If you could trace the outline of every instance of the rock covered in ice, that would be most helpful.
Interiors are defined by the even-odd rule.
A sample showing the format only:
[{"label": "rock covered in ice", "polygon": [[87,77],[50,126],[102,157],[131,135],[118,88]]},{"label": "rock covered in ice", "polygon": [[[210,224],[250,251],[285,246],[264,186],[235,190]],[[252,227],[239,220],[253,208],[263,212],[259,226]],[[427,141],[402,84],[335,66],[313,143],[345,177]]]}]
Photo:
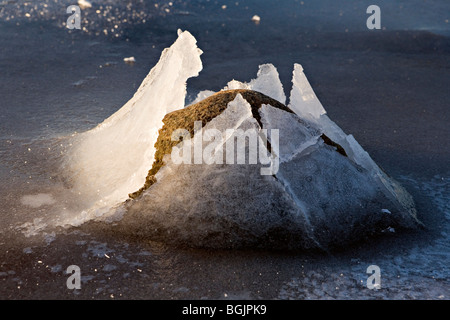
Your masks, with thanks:
[{"label": "rock covered in ice", "polygon": [[308,119],[318,119],[322,115],[326,113],[325,110],[317,98],[304,73],[303,72],[303,68],[300,64],[295,64],[294,67],[292,83],[293,81],[293,87],[291,92],[290,101],[289,107],[298,115],[303,118]]},{"label": "rock covered in ice", "polygon": [[85,189],[94,194],[92,202],[112,205],[131,197],[121,207],[122,218],[110,229],[140,237],[186,245],[227,248],[244,246],[286,248],[330,248],[343,246],[391,229],[413,228],[419,225],[411,196],[396,182],[382,171],[351,135],[347,135],[329,118],[310,85],[300,65],[294,66],[291,96],[288,104],[276,69],[272,64],[261,65],[256,78],[247,83],[233,80],[220,92],[202,91],[191,105],[184,107],[187,78],[197,75],[202,67],[195,39],[187,32],[181,33],[172,47],[164,51],[158,64],[154,67],[132,99],[122,108],[98,127],[78,137],[69,159],[79,191]]},{"label": "rock covered in ice", "polygon": [[[230,117],[238,111],[229,110],[226,112],[230,103],[235,99],[238,94],[251,104],[251,111],[259,119],[258,109],[265,104],[270,104],[287,112],[291,112],[288,108],[279,102],[259,92],[243,89],[231,90],[222,91],[186,108],[175,111],[166,115],[163,120],[164,125],[160,131],[155,145],[156,151],[155,156],[155,160],[147,177],[143,188],[136,192],[131,194],[132,199],[138,196],[155,182],[155,175],[163,165],[164,156],[171,154],[172,148],[178,144],[178,141],[172,141],[172,135],[175,130],[184,129],[188,131],[191,137],[194,135],[194,127],[195,121],[199,121],[204,125],[208,124],[212,119],[225,112],[225,115],[230,114]],[[228,127],[223,129],[235,129],[235,125],[229,120]]]},{"label": "rock covered in ice", "polygon": [[[245,89],[238,89],[219,92],[198,103],[166,115],[156,146],[156,159],[149,173],[145,187],[132,196],[137,199],[127,204],[127,212],[120,223],[121,227],[132,231],[137,235],[196,246],[219,247],[232,247],[247,246],[295,248],[330,248],[343,245],[380,233],[391,227],[415,227],[418,223],[413,212],[391,197],[367,170],[350,159],[345,153],[339,152],[337,144],[326,136],[321,129],[311,122],[301,118],[283,104],[260,93]],[[268,131],[267,137],[272,153],[276,152],[279,158],[278,169],[273,175],[262,175],[260,170],[267,166],[261,163],[241,165],[208,161],[195,162],[193,153],[189,153],[190,161],[186,164],[175,163],[171,157],[173,148],[178,147],[182,150],[182,144],[199,138],[202,133],[194,130],[194,121],[201,121],[204,133],[213,127],[224,133],[226,128],[245,131],[252,128],[261,133],[264,128]],[[180,142],[171,140],[173,132],[179,128],[185,129],[190,133]],[[215,152],[221,150],[220,157],[225,157],[226,150],[222,150],[228,137],[224,134],[218,137]],[[279,130],[278,142],[270,134],[273,128]],[[381,210],[388,208],[392,214],[382,214]],[[209,146],[202,139],[202,150]],[[250,141],[244,151],[249,152]]]}]

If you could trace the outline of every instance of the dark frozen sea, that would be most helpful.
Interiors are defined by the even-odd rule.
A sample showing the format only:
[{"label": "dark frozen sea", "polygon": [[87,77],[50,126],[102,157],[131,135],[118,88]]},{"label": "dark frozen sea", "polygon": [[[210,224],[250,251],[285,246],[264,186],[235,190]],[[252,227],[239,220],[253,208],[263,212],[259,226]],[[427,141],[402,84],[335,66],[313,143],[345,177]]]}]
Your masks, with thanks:
[{"label": "dark frozen sea", "polygon": [[[82,10],[82,30],[69,30],[64,25],[67,19],[66,8],[77,1],[0,1],[0,299],[368,299],[450,299],[450,31],[450,2],[445,0],[412,1],[390,0],[375,2],[381,9],[381,30],[368,30],[366,9],[373,1],[278,0],[202,1],[92,1],[92,8]],[[179,28],[193,33],[202,51],[203,72],[188,81],[188,100],[193,100],[200,90],[220,90],[231,80],[249,81],[256,77],[259,64],[272,63],[277,67],[286,93],[290,91],[293,64],[301,63],[312,86],[330,116],[347,134],[351,134],[383,169],[403,184],[415,199],[419,216],[427,228],[416,232],[387,233],[385,237],[333,253],[313,253],[266,251],[248,249],[232,251],[177,248],[164,244],[80,228],[48,228],[44,221],[54,218],[55,207],[66,210],[66,203],[52,203],[52,198],[40,197],[41,203],[27,203],[27,195],[55,195],[65,186],[59,178],[55,163],[67,146],[60,142],[62,138],[94,127],[116,111],[131,98],[150,69],[157,63],[162,50],[174,43]],[[82,289],[73,291],[66,288],[66,267],[78,264],[82,273]],[[368,265],[378,265],[381,270],[381,290],[373,291],[365,287]],[[127,65],[122,59],[133,56],[137,61]],[[252,21],[254,14],[262,18],[258,24]]]}]

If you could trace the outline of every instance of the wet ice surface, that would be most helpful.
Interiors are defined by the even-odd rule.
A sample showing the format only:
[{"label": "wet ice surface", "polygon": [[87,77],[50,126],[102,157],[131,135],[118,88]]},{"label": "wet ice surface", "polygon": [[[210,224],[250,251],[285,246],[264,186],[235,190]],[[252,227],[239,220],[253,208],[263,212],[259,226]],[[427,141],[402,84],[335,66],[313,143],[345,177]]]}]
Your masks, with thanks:
[{"label": "wet ice surface", "polygon": [[[114,8],[106,10],[108,19],[93,19],[86,24],[88,32],[78,33],[64,29],[66,2],[47,2],[50,7],[61,14],[50,11],[40,19],[21,1],[1,1],[0,5],[1,43],[0,64],[1,74],[0,131],[1,185],[0,294],[1,298],[147,298],[321,298],[418,298],[449,299],[449,184],[448,161],[450,154],[448,116],[448,39],[438,35],[449,34],[444,12],[448,12],[448,1],[432,1],[433,13],[425,9],[430,4],[419,1],[399,1],[379,2],[388,12],[395,7],[394,14],[385,14],[385,32],[368,34],[358,22],[366,17],[355,16],[369,5],[363,1],[349,7],[329,2],[316,4],[293,10],[289,6],[274,11],[270,1],[244,6],[212,9],[215,3],[200,2],[200,7],[175,9],[180,13],[172,15],[165,11],[168,2],[160,1],[160,10],[148,10],[127,25],[123,18],[132,20],[133,12],[119,9],[123,16],[116,30],[112,17],[119,17]],[[51,195],[55,200],[65,185],[54,176],[52,161],[65,151],[64,141],[60,137],[92,128],[113,113],[129,99],[149,70],[156,62],[162,49],[173,42],[179,27],[188,29],[199,39],[199,45],[205,52],[202,76],[190,82],[192,101],[201,89],[219,90],[232,78],[243,81],[252,79],[260,64],[271,62],[277,66],[284,86],[288,93],[293,63],[301,62],[316,93],[334,121],[355,137],[378,163],[403,184],[413,195],[428,229],[421,233],[407,234],[388,233],[384,240],[358,245],[346,252],[329,255],[249,251],[240,252],[176,249],[168,246],[108,234],[45,229],[45,219],[55,219],[53,207],[62,214],[70,204],[66,198],[50,206],[49,196],[32,198],[36,208],[20,203],[24,196]],[[374,292],[364,287],[367,266],[377,264],[381,269],[381,290]],[[66,288],[66,267],[79,264],[82,274],[82,290],[71,291]],[[135,65],[124,64],[123,58],[136,57]],[[258,26],[250,18],[256,14],[262,18]],[[95,4],[116,3],[112,1],[96,1]],[[155,19],[144,22],[151,14]]]}]

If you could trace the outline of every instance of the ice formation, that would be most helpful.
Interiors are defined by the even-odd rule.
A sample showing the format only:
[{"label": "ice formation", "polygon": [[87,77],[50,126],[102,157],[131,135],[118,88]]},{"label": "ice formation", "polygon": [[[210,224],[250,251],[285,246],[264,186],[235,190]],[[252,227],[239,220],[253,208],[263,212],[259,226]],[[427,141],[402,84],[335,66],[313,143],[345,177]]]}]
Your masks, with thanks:
[{"label": "ice formation", "polygon": [[230,81],[224,89],[225,90],[241,89],[245,89],[257,91],[263,93],[272,98],[284,104],[286,103],[286,98],[283,87],[280,81],[278,72],[276,68],[271,64],[265,64],[260,66],[257,74],[257,78],[252,80],[248,83],[244,83],[234,80]]},{"label": "ice formation", "polygon": [[110,207],[127,199],[129,193],[134,191],[141,186],[153,161],[155,151],[154,146],[163,117],[166,113],[185,107],[186,83],[188,78],[197,76],[202,69],[202,63],[200,59],[202,52],[196,45],[196,39],[187,31],[183,32],[179,31],[179,36],[175,43],[169,48],[164,50],[159,61],[146,77],[132,98],[119,110],[95,128],[76,137],[72,148],[66,157],[65,169],[69,175],[75,193],[81,194],[89,203],[90,212],[82,214],[88,219],[92,216],[101,215],[103,211],[108,211]]},{"label": "ice formation", "polygon": [[[201,91],[193,104],[184,108],[187,78],[198,75],[202,67],[195,39],[187,32],[180,33],[178,40],[168,49],[164,51],[159,62],[151,71],[134,96],[125,106],[96,128],[77,137],[68,159],[68,166],[74,173],[74,187],[91,199],[94,217],[102,214],[101,208],[109,208],[126,200],[129,193],[138,190],[143,184],[156,157],[157,145],[166,147],[173,142],[159,139],[169,126],[175,126],[190,117],[203,117],[203,128],[199,131],[193,130],[173,148],[179,151],[189,142],[199,140],[205,151],[201,162],[175,163],[168,153],[164,155],[163,164],[152,178],[152,182],[133,199],[120,206],[123,217],[116,227],[118,231],[152,238],[198,246],[233,247],[241,245],[309,248],[341,246],[377,233],[390,227],[416,227],[419,223],[411,196],[397,183],[382,171],[351,135],[347,135],[329,118],[310,85],[300,65],[294,65],[291,95],[288,107],[284,106],[286,97],[276,69],[272,64],[261,65],[256,78],[247,83],[232,80],[221,92]],[[270,153],[270,165],[272,169],[277,158],[277,170],[268,175],[260,174],[268,163],[237,165],[218,163],[217,159],[226,157],[223,149],[232,137],[219,134],[216,138],[200,136],[211,128],[223,133],[227,130],[257,130],[260,141],[267,140],[267,149],[260,147],[263,152]],[[252,94],[256,91],[275,102],[258,104]],[[223,102],[225,106],[212,105],[208,108],[199,109],[200,104]],[[232,93],[234,99],[224,102],[220,99]],[[214,140],[214,146],[204,144]],[[88,213],[85,220],[93,219]],[[245,150],[250,149],[250,141]]]}]

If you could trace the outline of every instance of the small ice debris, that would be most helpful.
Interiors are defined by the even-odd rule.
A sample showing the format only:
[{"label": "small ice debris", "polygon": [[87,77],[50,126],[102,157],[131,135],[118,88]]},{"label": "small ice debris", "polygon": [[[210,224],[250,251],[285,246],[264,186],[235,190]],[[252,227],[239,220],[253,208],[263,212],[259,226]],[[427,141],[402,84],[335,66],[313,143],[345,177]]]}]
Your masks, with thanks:
[{"label": "small ice debris", "polygon": [[224,10],[228,9],[227,8],[227,5],[222,5],[221,9],[222,8]]},{"label": "small ice debris", "polygon": [[260,16],[256,15],[254,15],[251,20],[256,24],[259,24],[261,19]]},{"label": "small ice debris", "polygon": [[391,214],[390,210],[386,209],[381,209],[381,211],[382,213]]},{"label": "small ice debris", "polygon": [[92,5],[89,1],[85,0],[78,0],[78,5],[79,5],[81,9],[85,9],[93,7],[92,6]]},{"label": "small ice debris", "polygon": [[136,61],[134,57],[127,57],[123,59],[125,63],[130,64],[134,64]]},{"label": "small ice debris", "polygon": [[71,84],[74,86],[77,87],[82,86],[85,82],[85,80],[79,80]]},{"label": "small ice debris", "polygon": [[[293,87],[291,91],[289,107],[293,111],[299,116],[308,120],[315,122],[319,121],[322,115],[326,114],[325,110],[315,94],[307,78],[303,71],[303,67],[299,64],[294,64],[293,78],[292,79]],[[332,125],[327,125],[326,127],[331,129]]]}]

